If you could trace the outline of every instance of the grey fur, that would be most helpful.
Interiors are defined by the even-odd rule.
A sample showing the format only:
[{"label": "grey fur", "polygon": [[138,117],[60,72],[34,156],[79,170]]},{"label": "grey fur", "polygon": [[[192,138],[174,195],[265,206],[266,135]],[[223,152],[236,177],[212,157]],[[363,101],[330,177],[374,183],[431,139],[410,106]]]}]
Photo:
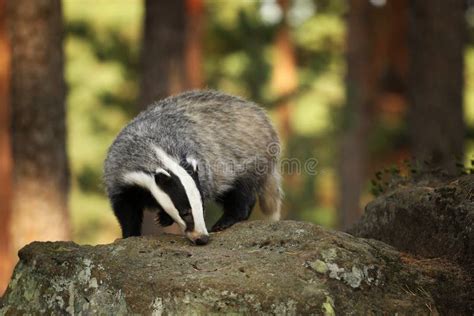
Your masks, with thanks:
[{"label": "grey fur", "polygon": [[159,167],[163,167],[152,148],[157,145],[178,161],[185,157],[194,157],[198,162],[200,183],[204,200],[212,199],[230,188],[237,179],[245,179],[256,184],[263,210],[267,214],[279,213],[281,192],[278,168],[279,151],[273,151],[279,144],[278,136],[264,111],[257,105],[240,98],[215,91],[190,91],[179,95],[170,97],[153,104],[124,127],[111,146],[105,161],[104,178],[107,191],[110,197],[123,183],[123,175],[128,172],[139,171],[153,172]]}]

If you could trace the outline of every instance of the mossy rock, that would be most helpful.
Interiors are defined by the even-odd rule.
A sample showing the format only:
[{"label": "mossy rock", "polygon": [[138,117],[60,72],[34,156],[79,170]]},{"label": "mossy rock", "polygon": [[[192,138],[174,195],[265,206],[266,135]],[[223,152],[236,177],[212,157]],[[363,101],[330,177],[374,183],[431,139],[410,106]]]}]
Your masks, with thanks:
[{"label": "mossy rock", "polygon": [[423,260],[404,255],[382,242],[354,237],[345,233],[329,230],[305,222],[283,221],[276,223],[254,221],[241,223],[223,232],[212,234],[210,243],[205,246],[194,246],[181,236],[166,235],[154,237],[129,238],[106,245],[82,246],[69,242],[35,242],[20,250],[20,259],[3,300],[1,315],[39,314],[92,314],[119,315],[132,314],[155,315],[201,315],[213,313],[293,315],[302,314],[329,315],[368,315],[372,314],[401,315],[421,315],[451,312],[460,313],[464,311],[462,306],[447,307],[439,305],[436,299],[438,293],[443,292],[443,278],[448,278],[450,284],[459,282],[459,288],[451,291],[462,290],[465,277],[457,267],[442,262],[426,264]]}]

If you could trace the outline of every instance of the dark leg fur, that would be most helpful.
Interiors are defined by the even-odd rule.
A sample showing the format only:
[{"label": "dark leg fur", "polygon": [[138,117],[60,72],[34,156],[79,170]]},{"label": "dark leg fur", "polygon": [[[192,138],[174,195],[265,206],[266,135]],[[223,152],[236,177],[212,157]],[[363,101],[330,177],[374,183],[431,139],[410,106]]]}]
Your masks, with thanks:
[{"label": "dark leg fur", "polygon": [[256,193],[253,185],[248,183],[239,181],[233,188],[217,199],[217,201],[223,205],[224,213],[220,219],[215,223],[211,230],[212,232],[224,230],[238,222],[248,219],[256,202]]},{"label": "dark leg fur", "polygon": [[141,228],[144,208],[152,206],[154,201],[150,193],[142,188],[132,186],[124,188],[121,193],[111,198],[114,212],[121,226],[123,238],[134,236],[141,236]]}]

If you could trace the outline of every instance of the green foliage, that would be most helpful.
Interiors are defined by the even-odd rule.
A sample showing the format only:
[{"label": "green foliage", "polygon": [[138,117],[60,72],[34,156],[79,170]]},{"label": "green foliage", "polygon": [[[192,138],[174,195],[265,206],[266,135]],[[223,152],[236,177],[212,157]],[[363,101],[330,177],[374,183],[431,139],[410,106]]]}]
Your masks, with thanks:
[{"label": "green foliage", "polygon": [[[465,58],[466,68],[465,73],[466,87],[468,87],[464,90],[465,96],[464,94],[465,100],[464,106],[465,114],[465,120],[467,124],[469,129],[474,129],[474,89],[471,87],[474,87],[474,47],[470,47],[466,49]],[[470,137],[474,139],[474,136]]]},{"label": "green foliage", "polygon": [[205,71],[207,81],[210,87],[215,87],[229,92],[248,97],[256,102],[263,103],[265,92],[263,86],[270,78],[270,62],[268,54],[268,46],[272,43],[275,27],[264,24],[258,15],[257,2],[236,2],[209,2],[205,40]]},{"label": "green foliage", "polygon": [[79,1],[67,0],[64,2],[65,28],[66,80],[69,88],[67,97],[68,111],[67,115],[68,127],[68,152],[70,160],[72,176],[72,189],[70,201],[74,240],[83,243],[109,242],[119,236],[118,226],[109,205],[102,186],[102,164],[108,147],[120,129],[136,111],[134,103],[138,87],[138,78],[137,71],[142,9],[142,1],[117,2],[88,0]]}]

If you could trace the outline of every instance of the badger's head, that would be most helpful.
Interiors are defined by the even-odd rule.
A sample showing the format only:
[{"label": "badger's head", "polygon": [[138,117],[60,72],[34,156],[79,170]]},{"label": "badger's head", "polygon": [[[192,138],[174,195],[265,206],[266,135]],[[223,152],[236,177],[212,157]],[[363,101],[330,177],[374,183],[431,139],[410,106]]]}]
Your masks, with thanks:
[{"label": "badger's head", "polygon": [[173,221],[177,223],[187,238],[197,245],[203,245],[208,243],[209,237],[204,220],[204,214],[198,174],[199,170],[198,162],[192,157],[186,157],[178,161],[170,157],[159,148],[154,148],[161,162],[162,166],[157,168],[152,175],[140,172],[133,172],[126,175],[127,182],[132,182],[148,189],[158,204],[161,213],[165,212],[165,218],[159,219],[162,225],[170,225]]}]

